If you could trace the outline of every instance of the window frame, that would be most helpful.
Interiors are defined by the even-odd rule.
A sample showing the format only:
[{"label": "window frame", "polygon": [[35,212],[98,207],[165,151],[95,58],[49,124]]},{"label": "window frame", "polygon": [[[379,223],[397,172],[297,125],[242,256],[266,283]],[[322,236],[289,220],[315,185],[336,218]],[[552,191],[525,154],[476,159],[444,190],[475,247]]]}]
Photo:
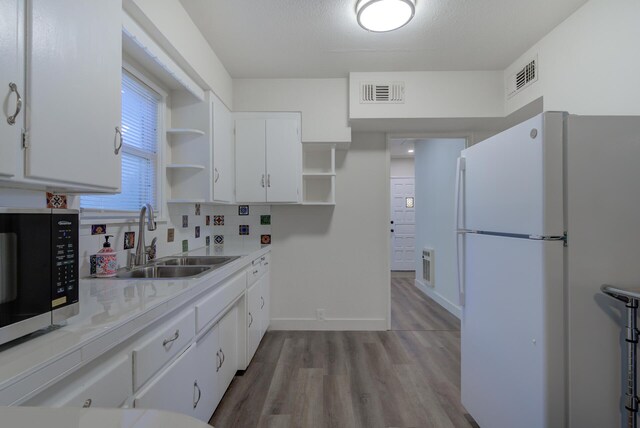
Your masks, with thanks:
[{"label": "window frame", "polygon": [[[123,59],[121,69],[149,87],[159,95],[158,101],[157,142],[157,147],[155,159],[156,163],[156,194],[157,208],[155,212],[156,221],[163,222],[166,208],[164,175],[160,173],[165,169],[164,155],[166,144],[166,126],[167,104],[168,92],[154,81],[147,74]],[[80,224],[87,224],[95,223],[95,220],[105,221],[111,224],[116,223],[126,223],[137,222],[139,211],[108,209],[84,208],[80,207]],[[146,157],[141,153],[124,145],[122,151],[134,155]]]}]

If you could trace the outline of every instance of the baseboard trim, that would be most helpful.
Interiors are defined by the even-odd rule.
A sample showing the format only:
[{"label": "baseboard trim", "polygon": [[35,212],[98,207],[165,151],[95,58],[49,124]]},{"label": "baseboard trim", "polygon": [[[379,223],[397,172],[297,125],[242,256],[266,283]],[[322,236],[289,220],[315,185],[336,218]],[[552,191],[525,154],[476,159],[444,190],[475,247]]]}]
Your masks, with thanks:
[{"label": "baseboard trim", "polygon": [[449,300],[444,297],[433,288],[429,287],[419,279],[416,278],[414,282],[416,287],[416,288],[435,301],[453,315],[460,319],[462,315],[462,311],[461,307],[455,304]]},{"label": "baseboard trim", "polygon": [[360,319],[332,318],[323,320],[298,318],[271,318],[269,330],[299,330],[322,331],[387,331],[387,319]]}]

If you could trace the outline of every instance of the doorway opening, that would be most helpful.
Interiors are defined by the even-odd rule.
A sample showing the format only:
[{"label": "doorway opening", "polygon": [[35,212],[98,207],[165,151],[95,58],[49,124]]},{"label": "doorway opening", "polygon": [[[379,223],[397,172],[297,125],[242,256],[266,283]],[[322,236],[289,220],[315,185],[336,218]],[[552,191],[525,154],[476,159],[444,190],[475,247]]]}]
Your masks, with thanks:
[{"label": "doorway opening", "polygon": [[390,330],[456,330],[459,325],[460,309],[458,302],[454,208],[456,161],[467,144],[467,138],[442,138],[412,136],[408,138],[389,138],[390,168],[390,273],[391,280],[389,296],[390,302]]}]

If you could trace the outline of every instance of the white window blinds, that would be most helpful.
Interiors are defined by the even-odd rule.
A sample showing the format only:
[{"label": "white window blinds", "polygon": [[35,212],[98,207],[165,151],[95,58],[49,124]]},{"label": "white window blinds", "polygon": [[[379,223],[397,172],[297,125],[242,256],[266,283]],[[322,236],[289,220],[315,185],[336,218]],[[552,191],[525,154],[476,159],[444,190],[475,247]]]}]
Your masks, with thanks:
[{"label": "white window blinds", "polygon": [[121,126],[123,139],[122,154],[122,182],[121,193],[116,195],[90,195],[81,197],[81,208],[114,211],[138,211],[143,204],[150,203],[157,209],[157,174],[158,122],[160,95],[123,69],[122,76],[122,113]]}]

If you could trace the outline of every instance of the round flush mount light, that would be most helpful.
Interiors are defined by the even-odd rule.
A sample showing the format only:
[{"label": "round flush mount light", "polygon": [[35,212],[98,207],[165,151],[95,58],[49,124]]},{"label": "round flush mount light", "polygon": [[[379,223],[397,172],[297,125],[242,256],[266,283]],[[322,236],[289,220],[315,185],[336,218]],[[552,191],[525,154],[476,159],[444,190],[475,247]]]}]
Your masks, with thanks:
[{"label": "round flush mount light", "polygon": [[356,6],[357,19],[360,26],[369,31],[376,32],[388,32],[402,27],[408,23],[413,17],[415,12],[415,0],[359,0]]}]

